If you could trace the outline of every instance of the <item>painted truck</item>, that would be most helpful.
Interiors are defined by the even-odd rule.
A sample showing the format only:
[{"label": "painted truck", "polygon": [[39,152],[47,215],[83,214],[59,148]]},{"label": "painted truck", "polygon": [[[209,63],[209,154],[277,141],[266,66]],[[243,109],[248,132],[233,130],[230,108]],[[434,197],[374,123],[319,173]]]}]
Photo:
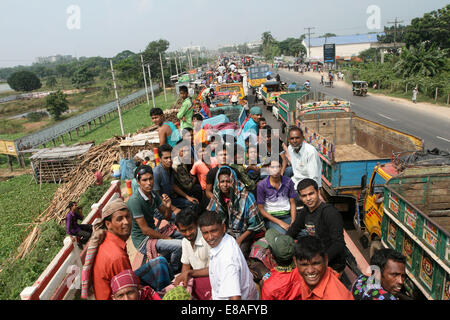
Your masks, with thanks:
[{"label": "painted truck", "polygon": [[269,82],[265,82],[263,85],[261,92],[262,97],[263,101],[263,104],[267,106],[268,110],[273,106],[277,104],[278,98],[281,94],[283,94],[287,93],[286,91],[282,89],[282,84],[279,82],[275,81],[271,81]]},{"label": "painted truck", "polygon": [[267,65],[263,65],[259,66],[253,66],[248,68],[248,83],[252,88],[256,88],[261,86],[261,84],[265,83],[267,80],[267,72],[269,72],[269,66]]},{"label": "painted truck", "polygon": [[272,112],[275,118],[281,121],[282,129],[291,125],[295,124],[295,118],[296,102],[299,98],[303,97],[309,93],[306,91],[293,91],[295,92],[290,92],[280,95],[278,99],[277,104],[272,108]]},{"label": "painted truck", "polygon": [[361,188],[361,179],[371,174],[376,165],[390,162],[393,152],[423,150],[423,140],[419,138],[354,115],[351,111],[347,112],[333,112],[332,107],[326,107],[324,112],[320,112],[320,108],[315,108],[299,117],[295,123],[304,131],[305,140],[316,148],[322,161],[322,185],[325,192],[330,196],[345,194],[351,195],[358,199]]},{"label": "painted truck", "polygon": [[444,166],[450,166],[450,154],[443,152],[438,152],[434,151],[421,151],[394,153],[391,162],[383,164],[376,165],[369,179],[367,186],[365,185],[366,177],[362,178],[361,192],[357,209],[354,218],[353,224],[360,234],[359,238],[364,248],[369,247],[370,256],[381,247],[382,230],[381,229],[384,212],[384,204],[383,200],[384,190],[384,185],[392,178],[400,174],[409,175],[426,172],[430,172],[435,168],[439,171]]},{"label": "painted truck", "polygon": [[423,168],[415,174],[410,173],[397,175],[388,181],[384,187],[384,215],[382,221],[382,246],[396,250],[406,256],[406,270],[408,278],[405,284],[406,289],[413,293],[418,289],[426,298],[434,300],[449,300],[450,293],[450,166]]}]

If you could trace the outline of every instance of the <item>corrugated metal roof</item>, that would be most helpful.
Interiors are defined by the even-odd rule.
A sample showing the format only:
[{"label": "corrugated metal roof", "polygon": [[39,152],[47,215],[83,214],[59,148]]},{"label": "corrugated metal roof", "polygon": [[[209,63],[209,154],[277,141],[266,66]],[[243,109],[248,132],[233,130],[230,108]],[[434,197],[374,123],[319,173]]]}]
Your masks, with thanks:
[{"label": "corrugated metal roof", "polygon": [[[382,33],[372,34],[349,35],[326,38],[326,44],[333,44],[340,45],[349,44],[370,43],[377,42],[377,35],[384,35],[383,31]],[[325,38],[311,38],[311,47],[323,46],[325,43]],[[304,43],[307,48],[308,45],[308,39],[304,39]]]}]

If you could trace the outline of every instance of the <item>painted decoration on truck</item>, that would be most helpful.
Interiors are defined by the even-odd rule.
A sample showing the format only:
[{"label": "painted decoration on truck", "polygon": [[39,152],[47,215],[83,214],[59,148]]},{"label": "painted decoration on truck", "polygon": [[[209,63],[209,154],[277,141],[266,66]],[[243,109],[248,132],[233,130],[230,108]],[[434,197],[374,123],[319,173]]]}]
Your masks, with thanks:
[{"label": "painted decoration on truck", "polygon": [[396,240],[397,230],[397,226],[391,221],[389,225],[388,234],[387,240],[395,250],[396,246]]},{"label": "painted decoration on truck", "polygon": [[427,220],[424,221],[424,226],[423,231],[422,240],[424,240],[426,244],[433,248],[436,252],[437,248],[438,242],[438,236],[437,227],[432,224]]},{"label": "painted decoration on truck", "polygon": [[447,273],[446,275],[444,284],[443,289],[442,299],[445,300],[450,300],[450,274]]},{"label": "painted decoration on truck", "polygon": [[450,238],[447,239],[447,243],[445,257],[447,264],[450,264]]},{"label": "painted decoration on truck", "polygon": [[305,140],[305,141],[313,146],[330,161],[334,160],[335,145],[319,134],[315,133],[315,132],[310,130],[305,126],[298,121],[297,124],[302,130],[304,134]]},{"label": "painted decoration on truck", "polygon": [[388,206],[391,211],[392,212],[396,215],[398,216],[399,210],[398,200],[399,200],[397,195],[390,193],[389,198],[389,206]]},{"label": "painted decoration on truck", "polygon": [[411,239],[405,234],[404,240],[403,243],[402,253],[406,258],[406,264],[409,270],[410,269],[412,268],[413,254],[413,244]]},{"label": "painted decoration on truck", "polygon": [[432,289],[433,281],[434,265],[433,261],[423,250],[423,255],[421,260],[420,273],[419,275],[424,284],[425,284],[431,292]]},{"label": "painted decoration on truck", "polygon": [[404,222],[408,228],[409,227],[414,232],[416,227],[418,215],[415,210],[410,207],[411,206],[406,205],[405,208]]}]

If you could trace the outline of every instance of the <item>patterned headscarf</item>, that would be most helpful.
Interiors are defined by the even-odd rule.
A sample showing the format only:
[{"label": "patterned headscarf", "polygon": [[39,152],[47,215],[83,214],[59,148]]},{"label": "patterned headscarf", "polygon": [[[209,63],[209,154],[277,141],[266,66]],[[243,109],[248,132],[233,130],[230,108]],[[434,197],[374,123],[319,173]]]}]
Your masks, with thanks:
[{"label": "patterned headscarf", "polygon": [[[244,232],[247,230],[254,231],[261,231],[264,227],[264,223],[256,204],[255,197],[247,190],[242,182],[238,180],[237,176],[234,170],[227,166],[222,166],[218,170],[213,188],[213,196],[206,210],[217,212],[220,215],[227,226],[228,231],[233,237],[237,238]],[[223,199],[221,191],[220,191],[218,178],[221,172],[224,168],[228,168],[231,172],[230,200],[226,205]]]},{"label": "patterned headscarf", "polygon": [[120,290],[130,287],[135,287],[137,290],[139,286],[139,279],[131,269],[127,269],[118,274],[111,279],[111,284],[110,282],[112,292],[112,296],[113,295]]}]

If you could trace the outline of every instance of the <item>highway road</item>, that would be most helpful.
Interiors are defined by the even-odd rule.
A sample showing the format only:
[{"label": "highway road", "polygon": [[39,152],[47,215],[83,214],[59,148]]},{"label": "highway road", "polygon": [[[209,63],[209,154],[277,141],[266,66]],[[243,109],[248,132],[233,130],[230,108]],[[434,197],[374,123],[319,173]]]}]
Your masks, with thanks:
[{"label": "highway road", "polygon": [[318,80],[312,77],[308,78],[308,73],[304,75],[283,69],[279,69],[276,73],[273,69],[274,74],[279,73],[283,82],[290,83],[295,82],[303,84],[307,79],[311,80],[312,90],[322,91],[330,96],[350,101],[352,110],[358,116],[380,123],[384,125],[421,138],[425,140],[425,149],[429,149],[438,148],[442,150],[450,151],[450,121],[448,117],[444,117],[437,113],[424,110],[419,110],[391,101],[386,101],[386,99],[369,95],[365,97],[353,96],[351,88],[347,87],[338,87],[330,88],[321,86]]}]

